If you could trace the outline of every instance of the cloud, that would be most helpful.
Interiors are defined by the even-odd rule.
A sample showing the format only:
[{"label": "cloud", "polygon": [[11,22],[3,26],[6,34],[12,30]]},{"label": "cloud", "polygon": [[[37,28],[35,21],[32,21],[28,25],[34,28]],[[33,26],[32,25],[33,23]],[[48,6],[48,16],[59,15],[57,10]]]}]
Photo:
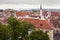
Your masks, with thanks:
[{"label": "cloud", "polygon": [[8,3],[17,4],[39,4],[40,2],[40,0],[0,0],[0,3],[5,4],[3,3],[8,4],[6,3],[10,4]]},{"label": "cloud", "polygon": [[6,3],[11,4],[41,4],[42,3],[44,5],[59,5],[60,4],[60,0],[0,0],[0,4],[8,4]]},{"label": "cloud", "polygon": [[0,4],[0,9],[11,9],[9,8],[18,10],[23,9],[28,9],[26,10],[32,9],[36,9],[40,8],[40,5],[34,5],[22,4],[2,4],[1,6]]},{"label": "cloud", "polygon": [[35,5],[39,5],[42,4],[43,6],[43,8],[52,8],[50,7],[55,8],[60,8],[60,0],[0,0],[0,5],[3,4],[28,4],[33,5],[31,4]]}]

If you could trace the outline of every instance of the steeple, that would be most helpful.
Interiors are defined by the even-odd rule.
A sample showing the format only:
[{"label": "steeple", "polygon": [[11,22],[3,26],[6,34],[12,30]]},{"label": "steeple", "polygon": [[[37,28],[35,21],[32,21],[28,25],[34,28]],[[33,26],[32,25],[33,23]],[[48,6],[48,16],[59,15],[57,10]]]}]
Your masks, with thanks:
[{"label": "steeple", "polygon": [[42,10],[42,5],[40,5],[40,10]]},{"label": "steeple", "polygon": [[40,5],[40,14],[41,20],[44,20],[43,10],[42,9],[42,5]]}]

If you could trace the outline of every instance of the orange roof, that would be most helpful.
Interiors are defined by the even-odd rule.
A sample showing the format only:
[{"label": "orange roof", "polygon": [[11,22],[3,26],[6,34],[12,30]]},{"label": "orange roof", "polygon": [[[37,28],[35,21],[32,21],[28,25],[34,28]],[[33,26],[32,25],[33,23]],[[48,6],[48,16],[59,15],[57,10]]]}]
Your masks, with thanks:
[{"label": "orange roof", "polygon": [[54,16],[58,16],[59,14],[59,12],[51,12],[51,15]]},{"label": "orange roof", "polygon": [[52,27],[51,23],[47,22],[49,21],[43,20],[39,20],[40,28],[45,29],[52,29],[53,25]]},{"label": "orange roof", "polygon": [[18,11],[20,12],[16,12],[16,16],[26,16],[28,12],[24,11]]},{"label": "orange roof", "polygon": [[49,23],[49,22],[45,20],[33,19],[29,18],[25,18],[25,22],[26,21],[33,24],[36,28],[45,29],[52,30],[53,28],[52,29],[53,25],[52,27],[51,23]]},{"label": "orange roof", "polygon": [[35,19],[25,18],[26,21],[33,24],[34,26],[38,28],[39,26],[39,20]]}]

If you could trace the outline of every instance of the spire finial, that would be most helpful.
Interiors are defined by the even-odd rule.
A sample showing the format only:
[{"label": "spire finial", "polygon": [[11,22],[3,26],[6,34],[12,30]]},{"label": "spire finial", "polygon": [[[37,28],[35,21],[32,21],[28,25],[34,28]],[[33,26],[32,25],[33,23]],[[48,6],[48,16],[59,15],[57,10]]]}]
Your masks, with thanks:
[{"label": "spire finial", "polygon": [[42,4],[40,4],[40,10],[42,10]]}]

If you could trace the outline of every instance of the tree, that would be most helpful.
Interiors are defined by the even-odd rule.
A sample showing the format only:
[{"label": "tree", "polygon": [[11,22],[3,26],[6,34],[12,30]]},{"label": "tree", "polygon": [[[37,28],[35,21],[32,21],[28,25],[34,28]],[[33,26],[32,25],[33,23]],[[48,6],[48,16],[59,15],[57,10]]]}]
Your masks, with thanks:
[{"label": "tree", "polygon": [[22,23],[17,20],[17,19],[13,17],[9,17],[8,20],[8,25],[10,28],[10,30],[11,40],[18,40],[18,38],[22,35],[22,31],[23,27]]},{"label": "tree", "polygon": [[27,38],[29,30],[34,30],[35,26],[32,24],[25,21],[22,21],[22,23],[24,27],[23,32],[22,30],[22,35],[20,40],[25,40]]},{"label": "tree", "polygon": [[[9,33],[11,40],[49,40],[49,37],[47,33],[42,31],[43,30],[35,30],[35,26],[32,24],[25,21],[19,21],[15,18],[13,17],[9,17],[8,20],[8,25],[10,32],[9,31],[10,35]],[[27,32],[31,31],[31,33],[30,34]]]},{"label": "tree", "polygon": [[8,40],[9,38],[9,30],[7,26],[2,24],[1,22],[0,24],[0,40]]},{"label": "tree", "polygon": [[43,30],[36,30],[38,31],[34,30],[36,31],[32,31],[30,35],[29,35],[27,40],[50,40],[49,37],[47,33],[42,31]]},{"label": "tree", "polygon": [[27,38],[28,32],[30,29],[34,29],[34,26],[30,23],[25,22],[27,21],[19,21],[15,18],[13,17],[9,17],[8,20],[8,25],[10,28],[11,33],[10,31],[11,37],[11,39],[14,40],[19,40],[17,39],[21,40],[25,40],[26,36]]}]

